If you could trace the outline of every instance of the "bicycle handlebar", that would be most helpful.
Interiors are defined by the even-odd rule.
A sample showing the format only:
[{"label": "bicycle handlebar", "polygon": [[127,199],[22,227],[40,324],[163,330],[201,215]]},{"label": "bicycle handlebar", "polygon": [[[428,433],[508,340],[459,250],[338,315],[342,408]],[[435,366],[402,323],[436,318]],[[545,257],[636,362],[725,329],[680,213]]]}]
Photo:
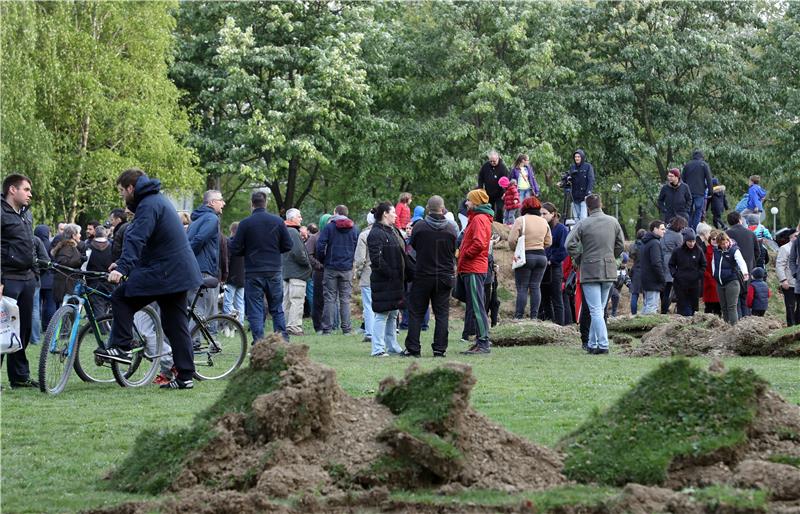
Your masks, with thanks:
[{"label": "bicycle handlebar", "polygon": [[88,277],[107,278],[108,272],[92,271],[71,268],[49,260],[43,259],[37,259],[37,263],[45,268],[52,269],[71,274],[78,274]]}]

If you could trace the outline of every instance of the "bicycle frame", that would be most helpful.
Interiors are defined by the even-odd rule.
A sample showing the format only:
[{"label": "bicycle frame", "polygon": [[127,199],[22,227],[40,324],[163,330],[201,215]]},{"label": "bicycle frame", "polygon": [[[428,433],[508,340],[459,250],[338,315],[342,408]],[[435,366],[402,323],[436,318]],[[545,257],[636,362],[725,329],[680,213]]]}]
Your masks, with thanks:
[{"label": "bicycle frame", "polygon": [[[80,278],[76,282],[72,294],[65,296],[62,302],[62,306],[69,305],[74,306],[76,313],[70,335],[70,342],[68,346],[67,355],[71,355],[75,346],[84,308],[86,309],[86,317],[92,325],[94,334],[99,347],[103,345],[100,335],[100,330],[91,303],[86,301],[90,294],[96,294],[110,299],[110,295],[89,286],[85,283],[85,279]],[[51,351],[55,351],[55,341],[51,341],[50,344]]]}]

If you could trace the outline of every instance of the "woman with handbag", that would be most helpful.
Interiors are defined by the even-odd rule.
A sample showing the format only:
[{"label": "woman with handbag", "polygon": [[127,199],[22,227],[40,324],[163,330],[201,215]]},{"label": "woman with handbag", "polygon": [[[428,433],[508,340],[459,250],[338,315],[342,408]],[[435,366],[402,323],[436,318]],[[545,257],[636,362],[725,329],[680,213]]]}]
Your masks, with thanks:
[{"label": "woman with handbag", "polygon": [[509,234],[509,247],[515,250],[514,260],[512,265],[515,269],[515,281],[517,293],[515,312],[515,319],[523,319],[525,307],[530,297],[530,316],[532,320],[537,318],[541,300],[541,284],[548,262],[544,249],[552,245],[552,237],[549,224],[541,215],[541,204],[537,197],[527,197],[522,205],[521,215],[515,222]]},{"label": "woman with handbag", "polygon": [[375,357],[386,357],[390,354],[399,354],[403,351],[397,342],[397,323],[399,311],[403,306],[406,257],[404,240],[395,224],[397,216],[393,205],[389,202],[382,202],[375,208],[375,222],[367,238],[367,244],[371,268],[370,287],[372,294],[372,309],[374,313],[372,332],[372,348],[371,355]]},{"label": "woman with handbag", "polygon": [[717,283],[718,292],[723,319],[732,326],[738,322],[738,314],[737,307],[739,295],[743,282],[749,278],[747,265],[739,249],[726,233],[722,232],[716,238],[717,245],[715,249],[712,264],[712,274]]}]

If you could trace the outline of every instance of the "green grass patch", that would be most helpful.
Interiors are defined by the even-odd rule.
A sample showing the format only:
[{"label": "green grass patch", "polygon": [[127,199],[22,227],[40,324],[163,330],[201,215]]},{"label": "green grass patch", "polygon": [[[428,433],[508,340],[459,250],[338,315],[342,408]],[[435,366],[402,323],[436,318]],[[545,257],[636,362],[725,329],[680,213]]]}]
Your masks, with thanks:
[{"label": "green grass patch", "polygon": [[280,372],[286,369],[282,353],[278,353],[266,370],[249,367],[238,370],[231,378],[226,388],[215,402],[197,414],[196,418],[190,426],[176,429],[147,429],[137,437],[133,449],[111,475],[110,487],[121,491],[152,494],[157,494],[165,490],[178,476],[187,457],[194,451],[202,448],[212,440],[215,434],[213,428],[214,420],[228,412],[247,412],[253,400],[259,395],[267,393],[277,388],[280,382]]},{"label": "green grass patch", "polygon": [[800,457],[788,455],[780,454],[775,454],[768,457],[769,461],[776,463],[784,464],[800,468]]},{"label": "green grass patch", "polygon": [[689,491],[691,495],[696,501],[706,505],[709,512],[719,512],[719,509],[734,509],[738,512],[766,512],[767,508],[767,492],[762,490],[746,489],[738,489],[727,486],[711,486],[706,488]]},{"label": "green grass patch", "polygon": [[642,334],[660,325],[670,321],[670,316],[661,314],[645,314],[647,315],[624,316],[607,319],[607,327],[609,332],[616,332]]},{"label": "green grass patch", "polygon": [[559,345],[579,344],[580,340],[579,334],[573,329],[559,326],[550,322],[532,321],[516,321],[514,322],[501,324],[491,329],[491,339],[496,346]]},{"label": "green grass patch", "polygon": [[721,375],[711,374],[692,366],[688,360],[679,359],[664,364],[644,378],[607,411],[595,413],[575,432],[561,442],[566,454],[565,473],[569,478],[582,482],[594,482],[612,485],[622,485],[628,482],[644,484],[662,484],[673,459],[680,457],[694,458],[743,443],[747,439],[746,431],[755,414],[755,401],[758,390],[767,384],[752,371],[735,369]]}]

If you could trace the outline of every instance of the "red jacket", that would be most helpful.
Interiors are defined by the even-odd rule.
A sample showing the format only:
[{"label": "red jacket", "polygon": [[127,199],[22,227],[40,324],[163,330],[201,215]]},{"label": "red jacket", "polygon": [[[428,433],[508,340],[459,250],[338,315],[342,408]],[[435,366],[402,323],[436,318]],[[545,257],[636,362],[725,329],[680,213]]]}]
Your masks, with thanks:
[{"label": "red jacket", "polygon": [[476,273],[485,274],[488,270],[488,258],[489,246],[491,238],[493,218],[493,212],[489,205],[483,205],[468,211],[468,222],[459,251],[457,267],[457,273]]},{"label": "red jacket", "polygon": [[410,223],[411,217],[410,209],[408,204],[400,202],[396,204],[395,208],[397,216],[396,218],[395,225],[398,229],[405,230]]},{"label": "red jacket", "polygon": [[710,243],[706,245],[706,262],[709,263],[705,268],[703,284],[703,299],[704,303],[719,303],[720,301],[717,288],[717,283],[713,276],[711,262],[713,262],[713,247]]},{"label": "red jacket", "polygon": [[512,210],[520,208],[520,201],[518,189],[516,184],[509,184],[503,196],[505,210]]}]

